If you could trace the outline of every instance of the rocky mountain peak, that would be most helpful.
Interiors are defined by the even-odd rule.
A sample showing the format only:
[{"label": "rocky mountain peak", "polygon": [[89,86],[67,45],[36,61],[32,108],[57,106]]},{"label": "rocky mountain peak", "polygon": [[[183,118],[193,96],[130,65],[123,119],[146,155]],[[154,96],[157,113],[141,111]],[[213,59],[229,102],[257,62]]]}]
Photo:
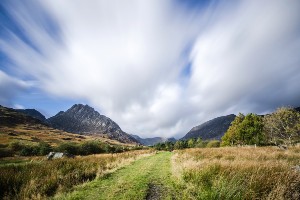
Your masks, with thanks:
[{"label": "rocky mountain peak", "polygon": [[60,112],[56,115],[52,117],[47,120],[48,123],[55,128],[63,130],[68,132],[82,134],[102,134],[107,135],[110,139],[114,139],[118,140],[122,142],[138,142],[134,138],[129,135],[121,130],[117,123],[105,116],[96,111],[91,107],[87,105],[79,104],[74,104],[71,108],[64,112]]}]

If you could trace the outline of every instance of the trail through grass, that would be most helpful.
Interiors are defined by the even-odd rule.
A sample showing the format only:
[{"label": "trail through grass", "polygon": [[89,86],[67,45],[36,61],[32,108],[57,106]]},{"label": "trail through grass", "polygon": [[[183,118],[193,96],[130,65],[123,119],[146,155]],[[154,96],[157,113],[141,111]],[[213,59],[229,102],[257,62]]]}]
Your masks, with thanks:
[{"label": "trail through grass", "polygon": [[138,200],[139,199],[172,199],[172,194],[174,194],[172,187],[171,174],[171,163],[170,159],[173,153],[167,152],[160,152],[160,153],[138,160],[131,165],[125,167],[105,177],[95,180],[77,188],[74,192],[58,199],[117,199],[119,200],[124,199]]}]

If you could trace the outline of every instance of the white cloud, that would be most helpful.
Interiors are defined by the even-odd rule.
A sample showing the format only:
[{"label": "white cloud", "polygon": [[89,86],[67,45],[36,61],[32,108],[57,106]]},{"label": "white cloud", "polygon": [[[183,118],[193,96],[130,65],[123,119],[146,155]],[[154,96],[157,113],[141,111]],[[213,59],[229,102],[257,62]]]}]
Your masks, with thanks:
[{"label": "white cloud", "polygon": [[[38,81],[41,89],[53,95],[77,99],[84,99],[117,122],[125,131],[147,137],[182,135],[195,125],[222,114],[241,111],[264,112],[280,104],[295,104],[300,98],[298,82],[299,78],[299,29],[299,3],[295,1],[238,1],[234,4],[219,3],[204,7],[200,10],[186,10],[173,1],[162,1],[158,0],[144,1],[133,0],[127,1],[68,1],[50,0],[40,2],[53,18],[58,21],[61,29],[58,34],[61,38],[57,40],[44,26],[47,22],[43,17],[43,12],[37,12],[35,8],[29,11],[16,4],[12,9],[15,18],[39,48],[42,54],[33,49],[11,32],[11,41],[0,40],[2,49],[15,61],[17,74],[29,75]],[[183,77],[182,70],[189,60],[191,64],[191,76]],[[186,50],[193,44],[192,54],[188,56]]]},{"label": "white cloud", "polygon": [[224,111],[230,109],[235,112],[241,111],[246,112],[256,111],[263,112],[283,104],[299,105],[299,86],[295,86],[297,78],[300,81],[300,72],[299,68],[300,58],[298,55],[300,51],[300,37],[299,33],[300,17],[298,10],[300,6],[299,2],[293,1],[266,1],[262,2],[254,1],[244,1],[230,14],[226,12],[221,14],[222,18],[211,24],[207,31],[200,35],[194,47],[193,53],[191,57],[193,64],[192,68],[193,72],[190,84],[190,90],[194,93],[193,98],[200,103],[200,107],[205,108],[205,112]]},{"label": "white cloud", "polygon": [[14,107],[16,109],[24,109],[26,108],[22,105],[18,104],[14,104],[13,108]]},{"label": "white cloud", "polygon": [[8,75],[2,71],[0,69],[0,105],[9,106],[13,106],[13,101],[14,99],[18,94],[26,92],[26,91],[30,86],[31,84],[15,78]]}]

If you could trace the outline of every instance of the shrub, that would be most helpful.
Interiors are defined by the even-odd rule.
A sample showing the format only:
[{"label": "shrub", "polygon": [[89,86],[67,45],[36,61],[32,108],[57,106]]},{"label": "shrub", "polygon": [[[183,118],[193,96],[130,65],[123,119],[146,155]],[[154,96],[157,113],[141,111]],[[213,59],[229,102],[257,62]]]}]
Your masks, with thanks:
[{"label": "shrub", "polygon": [[88,142],[84,142],[81,146],[80,150],[80,154],[85,155],[101,153],[104,153],[105,151],[105,149],[102,149],[101,146],[101,142],[97,141],[86,141]]},{"label": "shrub", "polygon": [[39,154],[39,150],[38,146],[35,146],[27,145],[23,147],[23,150],[22,148],[19,154],[22,156],[32,156],[37,155]]},{"label": "shrub", "polygon": [[216,140],[212,140],[208,142],[206,146],[207,147],[209,148],[220,147],[220,141]]},{"label": "shrub", "polygon": [[15,142],[11,142],[9,145],[9,146],[13,151],[18,152],[16,151],[21,151],[26,145],[18,141],[13,141]]},{"label": "shrub", "polygon": [[50,152],[54,150],[53,149],[50,144],[49,144],[45,142],[40,142],[38,146],[39,151],[38,154],[41,155],[46,155]]},{"label": "shrub", "polygon": [[0,158],[6,157],[10,157],[14,155],[13,151],[10,149],[4,148],[0,148]]},{"label": "shrub", "polygon": [[68,142],[60,144],[57,148],[57,151],[71,154],[76,155],[78,155],[80,147],[79,149],[79,146],[76,144],[71,142]]}]

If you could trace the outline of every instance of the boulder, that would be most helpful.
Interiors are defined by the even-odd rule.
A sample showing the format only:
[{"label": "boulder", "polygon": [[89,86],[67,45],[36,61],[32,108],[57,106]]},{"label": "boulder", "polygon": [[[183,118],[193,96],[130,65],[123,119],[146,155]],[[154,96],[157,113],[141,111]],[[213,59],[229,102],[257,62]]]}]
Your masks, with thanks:
[{"label": "boulder", "polygon": [[75,156],[71,154],[67,153],[59,152],[50,152],[47,156],[47,160],[49,160],[61,158],[74,158]]}]

